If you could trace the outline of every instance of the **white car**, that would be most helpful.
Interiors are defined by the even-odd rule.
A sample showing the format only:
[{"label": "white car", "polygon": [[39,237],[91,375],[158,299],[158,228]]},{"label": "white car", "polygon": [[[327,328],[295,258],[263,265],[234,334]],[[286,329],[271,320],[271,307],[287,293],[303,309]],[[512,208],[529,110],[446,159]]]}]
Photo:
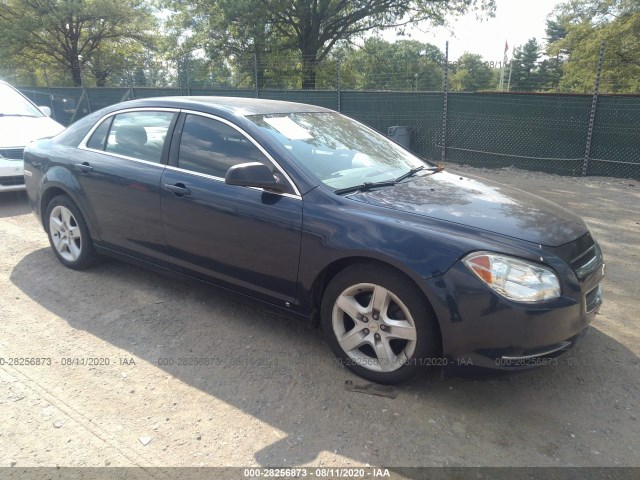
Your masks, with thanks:
[{"label": "white car", "polygon": [[65,128],[49,117],[51,110],[47,107],[38,107],[18,91],[5,82],[0,81],[0,192],[25,190],[24,175],[23,154],[25,146],[35,139],[54,136]]}]

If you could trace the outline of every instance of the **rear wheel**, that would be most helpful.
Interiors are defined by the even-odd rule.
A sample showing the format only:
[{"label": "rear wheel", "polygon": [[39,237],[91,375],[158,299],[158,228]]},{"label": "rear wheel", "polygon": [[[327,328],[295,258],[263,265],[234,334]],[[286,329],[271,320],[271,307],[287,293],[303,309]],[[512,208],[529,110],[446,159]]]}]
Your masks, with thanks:
[{"label": "rear wheel", "polygon": [[51,246],[58,259],[67,267],[80,270],[88,267],[94,262],[96,255],[86,223],[75,203],[66,195],[60,195],[55,197],[49,202],[45,216],[46,226]]},{"label": "rear wheel", "polygon": [[321,309],[323,331],[328,343],[343,364],[360,376],[379,383],[392,384],[401,382],[414,377],[425,365],[435,363],[427,361],[439,355],[440,337],[439,330],[433,314],[423,295],[412,281],[393,269],[374,265],[360,264],[349,267],[337,275],[329,284],[323,297]]}]

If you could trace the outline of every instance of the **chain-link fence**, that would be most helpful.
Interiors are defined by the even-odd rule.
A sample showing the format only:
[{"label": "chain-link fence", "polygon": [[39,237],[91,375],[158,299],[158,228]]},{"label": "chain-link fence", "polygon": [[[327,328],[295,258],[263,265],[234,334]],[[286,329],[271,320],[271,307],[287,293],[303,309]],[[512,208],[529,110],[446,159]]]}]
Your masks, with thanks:
[{"label": "chain-link fence", "polygon": [[[546,59],[531,66],[513,63],[461,61],[449,63],[446,52],[442,58],[419,58],[408,67],[400,67],[389,60],[362,58],[354,65],[346,65],[339,56],[319,64],[315,75],[316,89],[301,89],[301,72],[293,60],[272,65],[256,60],[248,64],[246,72],[228,73],[225,81],[218,70],[207,69],[199,62],[183,60],[175,69],[170,68],[162,86],[142,86],[160,82],[159,74],[123,74],[120,87],[89,88],[23,87],[22,91],[39,105],[50,106],[56,120],[66,125],[105,106],[131,99],[172,95],[210,95],[252,97],[308,103],[338,110],[386,134],[391,126],[405,126],[411,129],[411,150],[428,159],[492,168],[513,167],[566,175],[599,175],[640,179],[640,81],[636,89],[633,77],[638,61],[625,66],[626,81],[620,73],[621,64],[608,58],[602,45],[592,60],[575,62]],[[572,73],[567,79],[561,75],[562,69]],[[234,80],[236,88],[228,88]]]}]

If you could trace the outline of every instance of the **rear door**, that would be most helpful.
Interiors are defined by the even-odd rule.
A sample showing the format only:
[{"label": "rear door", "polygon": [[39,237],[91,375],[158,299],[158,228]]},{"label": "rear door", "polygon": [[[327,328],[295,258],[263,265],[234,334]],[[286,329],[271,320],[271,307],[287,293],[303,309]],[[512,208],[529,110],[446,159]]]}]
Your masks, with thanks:
[{"label": "rear door", "polygon": [[81,149],[74,166],[76,176],[88,201],[90,213],[98,230],[101,243],[105,246],[131,255],[156,257],[164,252],[164,238],[160,206],[160,183],[168,153],[168,143],[177,115],[177,111],[163,110],[135,110],[112,115],[104,119],[89,137]]},{"label": "rear door", "polygon": [[288,193],[278,194],[255,188],[232,186],[224,183],[224,177],[229,167],[242,163],[259,161],[264,163],[281,175],[279,168],[251,138],[228,121],[208,115],[183,114],[172,148],[172,161],[162,175],[162,215],[168,254],[179,267],[221,284],[279,304],[294,303],[300,247],[302,212],[302,200],[292,184]]}]

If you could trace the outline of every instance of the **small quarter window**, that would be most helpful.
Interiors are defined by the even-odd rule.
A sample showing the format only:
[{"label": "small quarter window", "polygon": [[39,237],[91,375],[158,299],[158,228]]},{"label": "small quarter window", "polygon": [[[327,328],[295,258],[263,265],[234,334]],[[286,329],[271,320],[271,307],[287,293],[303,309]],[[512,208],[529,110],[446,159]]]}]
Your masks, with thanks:
[{"label": "small quarter window", "polygon": [[105,148],[110,126],[113,120],[113,117],[109,117],[101,123],[99,127],[96,129],[87,143],[87,147],[93,149],[100,150],[104,150]]}]

